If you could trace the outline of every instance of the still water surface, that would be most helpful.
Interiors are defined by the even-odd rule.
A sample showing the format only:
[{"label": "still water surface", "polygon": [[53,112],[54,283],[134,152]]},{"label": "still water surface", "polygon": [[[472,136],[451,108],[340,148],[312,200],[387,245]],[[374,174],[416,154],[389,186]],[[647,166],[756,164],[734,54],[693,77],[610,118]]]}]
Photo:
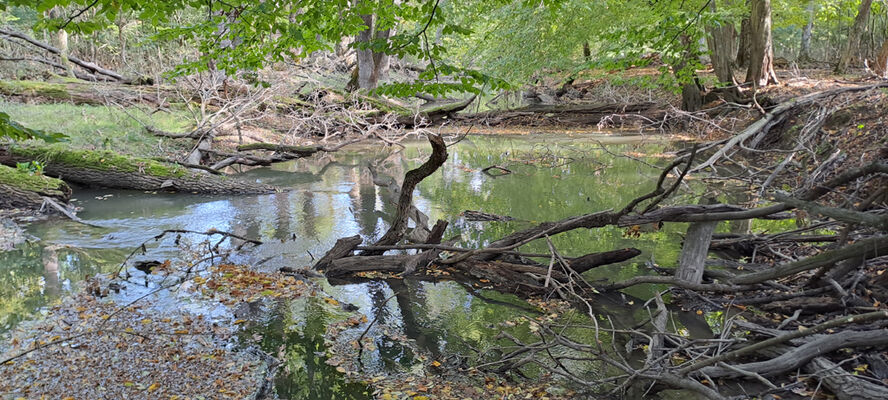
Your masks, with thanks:
[{"label": "still water surface", "polygon": [[[266,243],[239,256],[235,261],[270,271],[283,266],[303,267],[324,253],[338,238],[358,234],[371,239],[383,234],[397,201],[384,189],[374,185],[367,166],[373,164],[381,174],[398,177],[424,161],[429,151],[426,143],[416,141],[402,150],[358,147],[317,158],[299,160],[243,173],[243,177],[291,189],[287,192],[255,196],[207,196],[84,189],[75,191],[80,217],[103,228],[94,228],[60,219],[28,225],[27,232],[39,240],[11,252],[0,253],[0,334],[39,314],[89,275],[115,270],[128,253],[148,239],[166,229],[204,231],[213,228],[261,240]],[[433,219],[452,221],[446,237],[460,236],[462,247],[481,246],[504,235],[540,222],[624,206],[629,200],[651,190],[664,160],[654,156],[674,145],[650,139],[554,135],[501,137],[471,136],[449,149],[450,158],[442,169],[419,185],[414,203]],[[466,354],[495,345],[498,323],[523,315],[534,315],[531,307],[517,298],[483,290],[469,290],[454,282],[431,283],[408,279],[333,286],[321,281],[329,294],[372,318],[380,314],[379,322],[367,334],[375,340],[376,350],[364,353],[364,367],[372,373],[406,372],[417,366],[419,353],[436,359],[455,354]],[[294,399],[369,398],[367,386],[346,382],[334,367],[324,363],[324,335],[327,325],[350,315],[324,306],[318,299],[306,298],[287,302],[248,305],[241,311],[249,319],[242,336],[258,338],[262,349],[284,357],[285,364],[274,386],[279,397]],[[683,225],[670,223],[665,229],[629,239],[621,228],[572,231],[552,238],[562,255],[571,256],[626,247],[640,247],[642,255],[626,263],[590,271],[587,278],[623,279],[639,274],[648,260],[669,266],[676,261]],[[508,222],[471,222],[459,216],[465,210],[477,210],[515,218]],[[176,258],[180,250],[168,239],[149,249],[148,259]],[[618,301],[600,306],[631,319],[639,310]],[[480,170],[493,164],[505,167],[513,173],[498,177],[487,176]],[[521,249],[530,252],[546,252],[545,243],[531,243]],[[639,287],[628,293],[643,298],[650,296],[651,287]],[[233,317],[217,310],[197,310],[219,318]],[[644,161],[614,155],[629,152]],[[409,337],[409,346],[391,336]]]}]

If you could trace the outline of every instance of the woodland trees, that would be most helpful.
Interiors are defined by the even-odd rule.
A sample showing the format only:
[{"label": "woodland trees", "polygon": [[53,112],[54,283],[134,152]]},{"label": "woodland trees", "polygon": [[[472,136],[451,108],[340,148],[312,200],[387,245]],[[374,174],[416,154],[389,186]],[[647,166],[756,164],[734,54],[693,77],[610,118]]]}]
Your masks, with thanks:
[{"label": "woodland trees", "polygon": [[[122,68],[140,69],[129,76],[145,75],[145,66],[133,61],[133,50],[158,45],[157,54],[170,54],[159,46],[176,47],[190,51],[177,51],[173,74],[185,74],[213,67],[228,73],[256,70],[275,63],[294,62],[314,53],[333,50],[345,42],[351,47],[354,61],[347,62],[354,74],[348,88],[407,96],[420,91],[440,96],[450,92],[475,92],[526,84],[543,75],[562,75],[568,80],[581,71],[619,69],[663,60],[663,74],[651,83],[685,93],[685,99],[694,99],[709,87],[739,87],[735,72],[745,73],[744,83],[757,87],[778,82],[772,65],[775,57],[803,63],[830,62],[838,73],[863,66],[863,60],[871,59],[875,66],[888,26],[884,4],[867,0],[748,0],[631,2],[623,0],[611,0],[599,3],[582,0],[521,1],[475,0],[466,2],[363,0],[253,2],[246,0],[207,3],[193,0],[167,0],[148,2],[133,0],[7,0],[0,4],[4,15],[25,16],[21,28],[34,28],[34,33],[51,32],[60,39],[70,36],[73,54],[88,60],[80,43],[100,41],[104,31],[109,33],[101,47],[114,50],[109,62]],[[416,80],[385,80],[391,58],[419,65],[423,71]],[[718,82],[700,81],[698,74],[710,62]],[[58,63],[66,68],[64,47],[59,39]],[[688,110],[699,107],[695,99],[685,105]],[[127,31],[138,32],[138,36],[128,39]]]}]

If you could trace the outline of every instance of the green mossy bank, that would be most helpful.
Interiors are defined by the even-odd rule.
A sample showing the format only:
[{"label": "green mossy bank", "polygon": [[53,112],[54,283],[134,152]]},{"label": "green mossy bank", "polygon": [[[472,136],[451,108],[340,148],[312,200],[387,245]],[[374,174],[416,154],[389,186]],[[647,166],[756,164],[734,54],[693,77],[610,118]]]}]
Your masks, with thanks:
[{"label": "green mossy bank", "polygon": [[127,156],[109,151],[67,149],[61,145],[41,146],[0,145],[0,163],[11,167],[21,162],[39,161],[45,165],[44,170],[47,175],[61,178],[68,182],[88,186],[150,191],[162,190],[179,192],[205,194],[250,194],[275,192],[276,188],[270,185],[193,171],[179,165],[161,162],[149,159]]},{"label": "green mossy bank", "polygon": [[37,174],[21,171],[16,168],[0,165],[0,209],[11,209],[15,208],[30,209],[39,209],[44,203],[43,197],[49,197],[63,204],[67,203],[71,195],[71,188],[61,180]]}]

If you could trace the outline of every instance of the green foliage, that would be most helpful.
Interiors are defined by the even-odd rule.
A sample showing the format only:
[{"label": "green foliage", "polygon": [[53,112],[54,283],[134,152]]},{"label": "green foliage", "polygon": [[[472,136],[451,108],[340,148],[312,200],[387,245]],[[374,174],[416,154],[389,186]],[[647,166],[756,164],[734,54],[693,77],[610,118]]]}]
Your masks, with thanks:
[{"label": "green foliage", "polygon": [[7,113],[0,112],[0,138],[9,138],[13,140],[22,140],[37,139],[42,140],[48,143],[53,143],[65,141],[67,137],[66,135],[59,133],[48,132],[40,130],[30,129],[19,124],[11,119]]},{"label": "green foliage", "polygon": [[27,173],[30,175],[43,175],[44,166],[42,162],[36,161],[31,161],[27,162],[17,163],[16,166],[17,170],[21,172]]}]

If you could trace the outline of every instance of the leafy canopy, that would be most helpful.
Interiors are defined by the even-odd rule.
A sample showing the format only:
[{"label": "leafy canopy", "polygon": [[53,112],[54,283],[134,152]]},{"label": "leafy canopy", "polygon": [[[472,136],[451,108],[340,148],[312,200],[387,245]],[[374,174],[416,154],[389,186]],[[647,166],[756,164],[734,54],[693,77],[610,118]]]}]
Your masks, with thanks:
[{"label": "leafy canopy", "polygon": [[[405,0],[397,3],[391,0],[282,0],[272,1],[238,0],[221,1],[191,0],[7,0],[0,4],[0,10],[12,5],[29,6],[42,13],[60,6],[68,10],[64,16],[52,18],[45,16],[35,28],[63,29],[79,33],[90,33],[111,25],[119,13],[125,13],[155,27],[158,39],[172,39],[190,41],[197,51],[195,56],[181,61],[173,75],[204,71],[212,67],[230,74],[240,71],[254,71],[273,63],[297,60],[316,51],[329,51],[346,36],[352,36],[368,28],[362,19],[361,15],[375,15],[377,30],[398,26],[397,33],[386,40],[375,40],[357,45],[400,57],[411,56],[432,61],[430,70],[416,82],[391,85],[378,89],[388,94],[408,95],[422,89],[435,95],[455,91],[479,92],[483,87],[494,89],[505,86],[505,82],[472,70],[433,60],[443,57],[445,50],[439,43],[429,42],[427,32],[441,27],[447,34],[467,34],[469,30],[446,22],[440,11],[438,1]],[[199,20],[184,22],[174,17],[185,9],[198,10],[204,17]],[[80,11],[94,9],[89,19]]]},{"label": "leafy canopy", "polygon": [[66,135],[59,133],[48,132],[40,130],[31,129],[23,126],[12,120],[8,114],[0,112],[0,138],[9,138],[13,140],[18,140],[39,139],[49,143],[64,141],[66,139]]}]

